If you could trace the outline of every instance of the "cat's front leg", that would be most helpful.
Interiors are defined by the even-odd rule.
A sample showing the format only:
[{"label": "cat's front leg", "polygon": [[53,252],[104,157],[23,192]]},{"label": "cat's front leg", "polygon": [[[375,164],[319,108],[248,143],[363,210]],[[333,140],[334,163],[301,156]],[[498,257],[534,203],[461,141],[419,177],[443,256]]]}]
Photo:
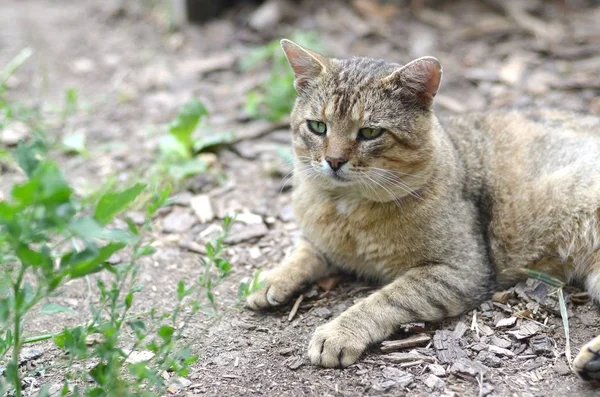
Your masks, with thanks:
[{"label": "cat's front leg", "polygon": [[489,297],[491,289],[490,269],[482,265],[478,267],[464,266],[460,269],[453,265],[435,264],[412,268],[399,278],[355,305],[330,322],[317,328],[309,345],[308,354],[312,363],[326,367],[345,367],[354,363],[369,345],[382,341],[389,337],[400,324],[417,321],[435,321],[450,316],[455,316],[479,304]]},{"label": "cat's front leg", "polygon": [[291,255],[279,266],[267,272],[261,273],[260,280],[263,284],[262,288],[248,296],[246,302],[248,307],[254,310],[258,310],[280,305],[286,302],[308,284],[328,275],[332,270],[323,255],[319,253],[313,245],[304,239],[300,239],[296,245]]}]

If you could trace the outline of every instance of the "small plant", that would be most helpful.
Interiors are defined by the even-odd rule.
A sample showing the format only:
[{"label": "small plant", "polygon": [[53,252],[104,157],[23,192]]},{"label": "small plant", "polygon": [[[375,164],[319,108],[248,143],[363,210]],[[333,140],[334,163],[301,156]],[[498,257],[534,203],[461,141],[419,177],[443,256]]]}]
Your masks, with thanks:
[{"label": "small plant", "polygon": [[[248,70],[256,68],[260,65],[270,64],[270,70],[266,79],[257,89],[248,94],[245,106],[245,111],[250,117],[258,119],[266,119],[272,121],[279,121],[288,116],[293,107],[296,96],[295,90],[293,85],[294,75],[280,46],[279,41],[272,41],[266,45],[255,49],[249,55],[241,64],[242,70]],[[291,38],[301,45],[318,50],[320,49],[316,35],[309,33],[297,33]]]},{"label": "small plant", "polygon": [[[198,311],[215,314],[217,307],[213,290],[230,271],[231,265],[223,257],[223,242],[231,225],[231,219],[225,219],[222,233],[212,242],[206,244],[207,256],[200,259],[204,269],[197,282],[187,287],[182,280],[178,284],[174,310],[164,312],[154,309],[145,315],[131,314],[135,296],[142,288],[137,277],[140,269],[139,259],[155,251],[142,231],[150,229],[153,216],[167,201],[170,189],[156,191],[146,208],[146,218],[141,228],[127,217],[125,229],[109,227],[114,218],[129,208],[147,186],[139,183],[124,190],[104,193],[92,208],[76,198],[54,163],[45,159],[43,145],[34,144],[18,146],[14,156],[28,177],[27,181],[13,187],[10,202],[0,202],[0,267],[4,276],[0,282],[0,360],[12,352],[12,357],[6,367],[6,379],[16,395],[21,396],[20,353],[24,344],[53,338],[56,345],[68,352],[69,362],[65,364],[65,390],[69,390],[69,382],[75,382],[72,395],[111,396],[157,395],[166,389],[161,371],[171,371],[180,376],[187,374],[189,367],[196,359],[187,348],[178,345],[183,330]],[[67,281],[87,277],[95,273],[109,273],[113,280],[107,283],[104,276],[95,281],[99,292],[99,300],[91,304],[92,318],[87,324],[67,329],[55,335],[44,335],[25,338],[22,330],[26,316],[42,303],[40,313],[52,314],[72,311],[50,300]],[[107,260],[118,251],[130,259],[120,265],[111,265]],[[74,362],[84,360],[94,363],[90,370],[70,370]],[[148,353],[148,358],[141,361],[130,361],[131,355],[141,349]],[[79,390],[78,380],[84,381],[93,378],[94,386]],[[0,384],[0,394],[4,393],[4,385]],[[133,340],[126,336],[133,333]]]},{"label": "small plant", "polygon": [[[207,165],[197,154],[210,148],[231,142],[234,138],[232,133],[215,134],[206,126],[205,122],[208,112],[204,105],[198,100],[194,98],[186,103],[176,117],[168,126],[168,135],[162,137],[160,143],[161,159],[158,164],[159,173],[168,173],[176,182],[190,176],[207,171]],[[200,133],[195,136],[196,131]]]}]

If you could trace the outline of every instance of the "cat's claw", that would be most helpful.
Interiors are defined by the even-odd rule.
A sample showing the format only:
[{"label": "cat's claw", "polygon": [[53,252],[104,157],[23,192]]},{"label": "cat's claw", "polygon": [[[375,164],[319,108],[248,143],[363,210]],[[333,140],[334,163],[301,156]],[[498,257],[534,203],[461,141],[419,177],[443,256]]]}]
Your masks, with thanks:
[{"label": "cat's claw", "polygon": [[573,363],[573,367],[575,371],[583,380],[595,382],[600,382],[600,336],[598,336],[583,346]]},{"label": "cat's claw", "polygon": [[308,353],[310,361],[315,365],[332,368],[344,368],[356,362],[368,345],[367,341],[362,340],[359,335],[342,326],[336,319],[326,324],[319,326],[315,331],[309,344]]}]

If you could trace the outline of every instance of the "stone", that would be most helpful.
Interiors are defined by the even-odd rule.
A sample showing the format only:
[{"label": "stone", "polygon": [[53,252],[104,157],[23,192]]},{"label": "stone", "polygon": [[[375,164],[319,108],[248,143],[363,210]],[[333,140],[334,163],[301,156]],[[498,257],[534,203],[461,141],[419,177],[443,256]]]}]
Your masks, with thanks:
[{"label": "stone", "polygon": [[262,224],[263,220],[261,216],[253,213],[248,212],[244,212],[236,215],[236,221],[248,225],[253,225]]},{"label": "stone", "polygon": [[191,385],[191,381],[185,378],[181,377],[174,377],[169,380],[169,385],[167,389],[169,393],[174,394],[178,393],[182,390],[187,388]]},{"label": "stone", "polygon": [[136,351],[130,352],[124,349],[124,352],[129,355],[125,361],[125,362],[129,363],[134,364],[151,360],[155,355],[153,352],[147,350],[141,351]]},{"label": "stone", "polygon": [[257,239],[264,236],[268,233],[268,229],[264,223],[260,223],[262,224],[250,225],[238,231],[230,233],[230,236],[225,239],[225,243],[228,244],[233,245],[248,241]]},{"label": "stone", "polygon": [[211,221],[215,218],[215,214],[211,202],[210,197],[206,194],[202,194],[194,196],[190,199],[190,205],[196,216],[198,220],[202,223],[207,223]]},{"label": "stone", "polygon": [[424,384],[428,387],[433,391],[439,390],[443,390],[445,387],[445,382],[434,374],[430,374],[424,381]]},{"label": "stone", "polygon": [[326,319],[330,318],[332,315],[332,313],[328,308],[324,307],[317,307],[311,312],[315,315],[321,318]]},{"label": "stone", "polygon": [[167,233],[183,233],[190,230],[196,222],[195,217],[186,209],[176,207],[176,208],[163,219],[163,231]]},{"label": "stone", "polygon": [[21,352],[20,356],[19,357],[19,364],[21,365],[29,361],[34,360],[41,357],[43,353],[43,350],[39,348],[35,347],[30,347],[32,348],[24,348]]},{"label": "stone", "polygon": [[7,146],[15,146],[21,141],[25,139],[29,134],[30,129],[27,124],[19,121],[14,121],[7,125],[2,129],[0,131],[0,143]]},{"label": "stone", "polygon": [[432,374],[433,374],[439,377],[445,377],[446,375],[446,371],[443,366],[442,366],[438,364],[431,364],[426,367]]}]

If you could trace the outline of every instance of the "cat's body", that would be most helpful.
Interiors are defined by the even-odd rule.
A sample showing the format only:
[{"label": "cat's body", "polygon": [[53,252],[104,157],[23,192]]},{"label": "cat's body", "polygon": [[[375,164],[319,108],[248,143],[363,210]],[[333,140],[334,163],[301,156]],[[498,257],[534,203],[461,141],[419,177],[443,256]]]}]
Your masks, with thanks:
[{"label": "cat's body", "polygon": [[363,58],[345,60],[327,59],[287,41],[282,42],[296,76],[295,84],[299,93],[291,123],[296,164],[293,203],[302,236],[290,258],[264,276],[265,287],[248,298],[248,306],[258,309],[283,303],[307,283],[341,269],[382,282],[386,286],[316,330],[308,349],[311,362],[325,366],[346,366],[356,361],[369,344],[386,339],[402,322],[433,321],[461,313],[482,303],[499,287],[515,281],[521,275],[516,269],[527,266],[567,279],[581,281],[595,298],[600,298],[600,122],[597,118],[541,110],[461,116],[438,121],[430,109],[441,78],[441,68],[435,58],[422,58],[404,66]]},{"label": "cat's body", "polygon": [[[398,201],[379,203],[322,189],[298,173],[295,182],[294,202],[295,214],[304,234],[335,266],[383,283],[389,283],[411,267],[448,260],[459,247],[470,252],[480,264],[470,271],[481,270],[488,292],[513,281],[514,273],[506,270],[535,264],[565,280],[576,275],[567,260],[576,260],[581,266],[589,260],[584,256],[600,249],[600,219],[597,212],[600,205],[600,122],[598,118],[548,110],[530,110],[526,111],[457,116],[441,120],[440,158],[434,174],[434,186],[416,191]],[[476,289],[477,294],[485,295],[485,290]]]}]

